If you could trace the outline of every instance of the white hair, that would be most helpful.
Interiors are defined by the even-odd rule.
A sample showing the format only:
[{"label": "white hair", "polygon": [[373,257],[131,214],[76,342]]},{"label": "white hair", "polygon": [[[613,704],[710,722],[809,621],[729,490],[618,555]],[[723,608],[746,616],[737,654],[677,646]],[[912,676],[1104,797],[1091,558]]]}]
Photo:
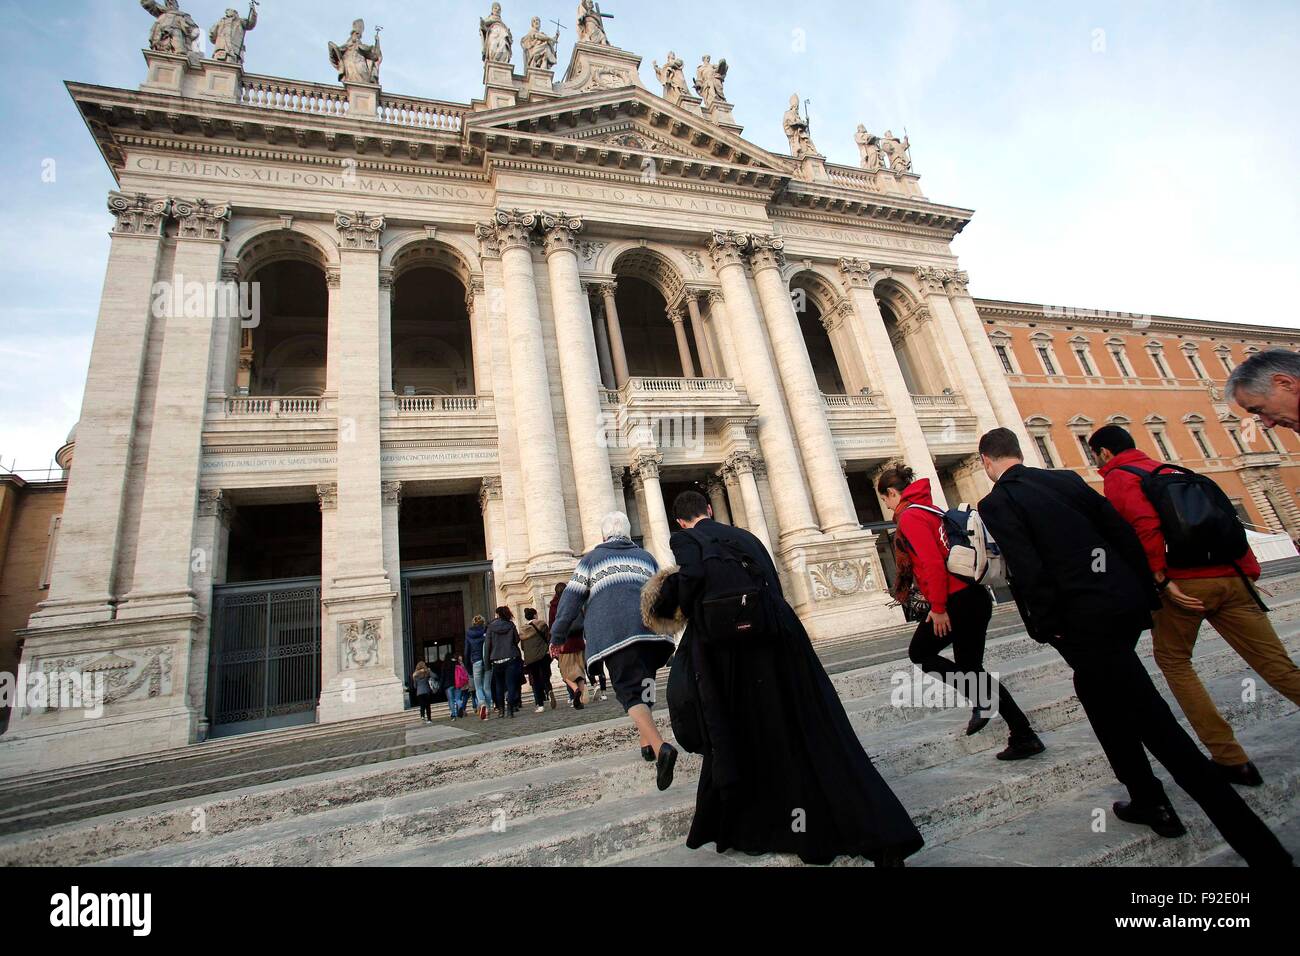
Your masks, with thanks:
[{"label": "white hair", "polygon": [[1229,399],[1236,399],[1239,394],[1256,395],[1263,395],[1268,393],[1274,375],[1278,373],[1300,379],[1300,355],[1284,349],[1271,349],[1254,355],[1233,370],[1224,388]]},{"label": "white hair", "polygon": [[631,538],[631,525],[628,516],[621,512],[613,512],[608,514],[602,519],[601,526],[602,539],[607,540],[617,537]]}]

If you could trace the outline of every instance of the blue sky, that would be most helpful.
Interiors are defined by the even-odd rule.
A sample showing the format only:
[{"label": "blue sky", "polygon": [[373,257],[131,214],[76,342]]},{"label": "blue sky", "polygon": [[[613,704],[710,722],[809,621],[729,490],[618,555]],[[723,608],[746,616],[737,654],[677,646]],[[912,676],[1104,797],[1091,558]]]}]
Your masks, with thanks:
[{"label": "blue sky", "polygon": [[[1295,174],[1300,168],[1300,123],[1293,96],[1300,87],[1300,5],[1293,2],[947,2],[943,0],[840,2],[609,0],[611,41],[643,56],[642,81],[657,90],[650,63],[673,48],[692,70],[703,53],[729,60],[728,96],[750,140],[784,151],[781,116],[792,91],[812,101],[813,140],[833,161],[856,164],[855,127],[910,133],[915,168],[928,198],[977,210],[975,219],[954,245],[977,296],[1115,310],[1300,327],[1300,222]],[[3,77],[0,227],[0,460],[43,468],[77,418],[108,246],[105,197],[113,182],[61,83],[66,79],[134,88],[145,78],[141,49],[152,21],[133,0],[68,0],[52,5],[0,0],[10,42]],[[246,54],[249,71],[333,83],[325,44],[344,39],[355,16],[384,26],[383,84],[390,91],[465,102],[483,91],[476,22],[491,3],[373,0],[266,0]],[[504,1],[504,13],[518,40],[533,15],[562,21],[561,69],[573,41],[574,0]],[[206,31],[229,0],[182,0]]]}]

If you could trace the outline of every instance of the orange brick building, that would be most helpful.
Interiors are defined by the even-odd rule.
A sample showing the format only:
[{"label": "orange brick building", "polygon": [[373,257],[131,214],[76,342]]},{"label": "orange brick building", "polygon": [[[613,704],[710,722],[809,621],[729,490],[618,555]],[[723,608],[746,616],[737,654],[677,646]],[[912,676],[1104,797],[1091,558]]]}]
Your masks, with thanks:
[{"label": "orange brick building", "polygon": [[1286,429],[1269,432],[1224,400],[1223,386],[1233,367],[1255,352],[1277,347],[1300,351],[1300,332],[1267,327],[1064,308],[1003,301],[975,300],[1027,428],[1047,466],[1074,469],[1100,491],[1101,480],[1085,438],[1107,422],[1125,426],[1145,453],[1210,475],[1233,500],[1248,527],[1267,532],[1284,532],[1300,540],[1300,438]]}]

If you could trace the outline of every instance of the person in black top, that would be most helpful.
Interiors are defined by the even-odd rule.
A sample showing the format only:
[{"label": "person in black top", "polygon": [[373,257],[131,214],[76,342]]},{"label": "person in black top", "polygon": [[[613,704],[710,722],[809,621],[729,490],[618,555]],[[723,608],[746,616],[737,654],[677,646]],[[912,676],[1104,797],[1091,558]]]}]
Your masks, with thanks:
[{"label": "person in black top", "polygon": [[1151,614],[1161,603],[1139,538],[1114,507],[1073,472],[1026,468],[1016,435],[1008,429],[995,429],[981,438],[979,450],[984,468],[995,486],[977,508],[1007,561],[1011,587],[1029,635],[1056,648],[1073,670],[1076,694],[1118,779],[1129,790],[1130,800],[1115,803],[1112,810],[1120,820],[1148,826],[1163,837],[1179,837],[1186,832],[1147,758],[1144,745],[1204,811],[1230,845],[1251,865],[1291,866],[1291,856],[1185,732],[1155,687],[1135,648],[1143,631],[1151,627]]}]

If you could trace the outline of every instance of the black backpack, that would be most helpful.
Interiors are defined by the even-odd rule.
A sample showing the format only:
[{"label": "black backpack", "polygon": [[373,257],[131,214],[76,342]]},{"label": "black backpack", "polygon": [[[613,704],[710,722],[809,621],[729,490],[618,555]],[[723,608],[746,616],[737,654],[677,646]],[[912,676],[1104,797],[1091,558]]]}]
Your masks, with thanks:
[{"label": "black backpack", "polygon": [[708,644],[763,640],[770,636],[772,624],[766,575],[753,558],[733,543],[710,536],[695,528],[687,531],[701,545],[705,576],[697,616],[703,642]]},{"label": "black backpack", "polygon": [[1235,565],[1249,549],[1245,530],[1228,497],[1212,479],[1176,465],[1160,464],[1149,472],[1123,465],[1118,469],[1139,476],[1142,491],[1156,510],[1166,544],[1168,565],[1173,568],[1192,568],[1216,565]]}]

